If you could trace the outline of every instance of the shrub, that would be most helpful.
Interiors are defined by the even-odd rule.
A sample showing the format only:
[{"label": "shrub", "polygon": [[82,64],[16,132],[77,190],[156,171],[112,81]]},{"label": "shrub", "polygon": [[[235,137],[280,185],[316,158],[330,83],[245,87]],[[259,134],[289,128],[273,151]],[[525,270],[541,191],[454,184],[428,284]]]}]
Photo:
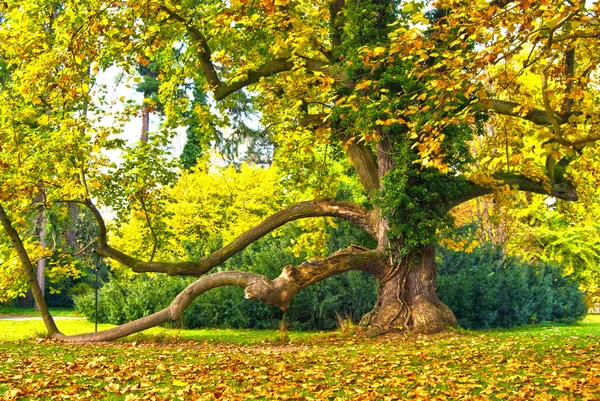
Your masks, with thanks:
[{"label": "shrub", "polygon": [[471,253],[453,251],[441,249],[438,269],[437,292],[441,299],[454,311],[460,326],[468,328],[510,327],[523,324],[547,321],[571,322],[583,318],[588,310],[584,302],[584,294],[579,290],[577,281],[562,276],[562,269],[558,266],[522,263],[519,259],[504,255],[499,249],[481,248]]}]

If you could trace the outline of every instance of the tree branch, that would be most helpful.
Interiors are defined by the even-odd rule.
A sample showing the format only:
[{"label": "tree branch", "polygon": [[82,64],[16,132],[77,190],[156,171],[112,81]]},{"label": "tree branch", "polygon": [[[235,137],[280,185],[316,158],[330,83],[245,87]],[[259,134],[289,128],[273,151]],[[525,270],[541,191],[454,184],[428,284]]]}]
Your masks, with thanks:
[{"label": "tree branch", "polygon": [[288,307],[294,295],[303,288],[330,277],[352,270],[360,270],[374,274],[384,267],[383,257],[385,253],[380,249],[371,250],[358,246],[350,246],[331,255],[324,259],[307,261],[295,267],[291,265],[286,266],[278,277],[273,280],[255,280],[245,288],[245,297],[249,299],[258,299],[266,305],[280,307],[283,311]]},{"label": "tree branch", "polygon": [[166,322],[179,319],[195,298],[212,289],[223,286],[235,286],[243,288],[247,299],[257,299],[269,306],[274,306],[286,309],[295,294],[303,288],[326,278],[352,270],[375,271],[381,267],[384,253],[380,250],[370,250],[360,247],[353,246],[337,252],[322,260],[305,262],[296,267],[286,266],[278,277],[272,280],[262,275],[252,273],[232,271],[214,273],[200,278],[191,284],[178,295],[168,307],[158,312],[114,328],[95,333],[67,336],[58,333],[53,336],[69,342],[82,342],[109,341],[139,332]]},{"label": "tree branch", "polygon": [[211,59],[212,54],[207,39],[199,29],[193,26],[191,22],[163,5],[159,8],[164,11],[172,18],[184,24],[190,36],[191,40],[199,46],[199,56],[204,76],[207,81],[211,86],[216,87],[223,85],[223,84],[219,78]]},{"label": "tree branch", "polygon": [[371,150],[363,143],[356,143],[352,141],[346,141],[347,153],[349,159],[356,171],[367,195],[373,197],[379,188],[378,164]]},{"label": "tree branch", "polygon": [[[578,201],[578,196],[576,190],[569,182],[561,182],[555,183],[552,187],[547,183],[535,181],[523,175],[507,173],[497,173],[492,176],[501,184],[508,185],[512,189],[552,196],[561,199],[569,201]],[[462,192],[462,195],[452,200],[452,208],[462,203],[481,196],[493,193],[494,189],[468,181],[466,190]]]},{"label": "tree branch", "polygon": [[[531,109],[524,113],[521,110],[522,105],[518,103],[514,102],[491,99],[483,99],[479,102],[485,109],[494,111],[499,114],[510,116],[519,117],[534,123],[534,124],[546,126],[552,125],[552,120],[545,111],[538,109]],[[557,117],[559,125],[568,122],[568,118],[564,119],[561,115]]]},{"label": "tree branch", "polygon": [[[172,18],[182,23],[186,28],[193,43],[199,46],[199,56],[204,76],[208,83],[213,87],[214,97],[216,101],[221,100],[233,93],[245,87],[260,81],[260,79],[275,75],[279,73],[292,70],[296,65],[291,57],[283,57],[272,60],[253,70],[246,71],[244,78],[238,79],[227,83],[220,80],[211,59],[212,53],[208,44],[208,40],[200,30],[191,23],[191,21],[178,14],[164,5],[159,8],[164,11]],[[345,78],[337,74],[335,74],[327,67],[331,62],[304,57],[300,57],[304,62],[304,67],[312,71],[320,71],[339,80]]]},{"label": "tree branch", "polygon": [[[479,102],[484,109],[491,110],[498,114],[522,118],[537,125],[546,126],[553,126],[555,131],[558,126],[569,123],[569,118],[577,116],[584,116],[586,121],[593,120],[590,122],[594,123],[599,116],[595,113],[584,113],[580,111],[569,111],[555,114],[551,117],[545,110],[535,109],[529,109],[524,114],[521,109],[522,105],[518,103],[514,102],[491,99],[484,99]],[[576,147],[600,140],[600,136],[596,135],[591,135],[587,137],[574,140],[568,140],[558,135],[554,135],[553,138],[554,141],[568,147]]]},{"label": "tree branch", "polygon": [[[259,82],[261,78],[269,77],[285,71],[291,71],[296,65],[292,59],[288,57],[282,57],[270,61],[254,70],[247,71],[245,78],[228,83],[220,83],[214,90],[214,96],[217,101],[221,100],[233,93],[249,85]],[[319,71],[331,76],[335,75],[327,68],[329,62],[316,59],[301,57],[304,62],[304,66],[309,70],[314,71]],[[341,79],[338,75],[337,80]]]},{"label": "tree branch", "polygon": [[[544,110],[533,108],[524,113],[521,110],[522,105],[515,102],[492,99],[482,99],[479,103],[484,109],[493,111],[498,114],[517,117],[527,120],[537,125],[545,126],[549,126],[553,124],[550,118]],[[555,115],[558,123],[561,125],[568,123],[571,117],[580,116],[584,116],[586,120],[591,120],[598,115],[595,113],[586,113],[579,111],[569,111],[571,112],[557,113]]]},{"label": "tree branch", "polygon": [[370,219],[370,212],[364,207],[348,202],[340,202],[329,200],[317,200],[298,203],[272,215],[256,226],[242,234],[228,245],[206,257],[194,262],[145,262],[130,256],[108,245],[105,223],[99,211],[89,199],[85,204],[91,211],[99,226],[97,253],[117,261],[131,268],[136,272],[161,272],[173,275],[186,275],[199,277],[241,251],[249,245],[263,236],[288,222],[303,218],[316,217],[336,217],[346,219],[363,228],[371,235],[375,236],[375,230]]}]

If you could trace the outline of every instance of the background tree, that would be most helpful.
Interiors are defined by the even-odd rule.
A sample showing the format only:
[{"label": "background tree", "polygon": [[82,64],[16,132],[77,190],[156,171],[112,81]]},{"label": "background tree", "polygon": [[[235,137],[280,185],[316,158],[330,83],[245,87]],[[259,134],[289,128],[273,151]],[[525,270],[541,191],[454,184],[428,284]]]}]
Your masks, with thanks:
[{"label": "background tree", "polygon": [[[193,299],[208,290],[225,284],[244,288],[245,296],[285,309],[298,291],[323,279],[352,270],[366,271],[379,282],[378,299],[369,321],[374,334],[400,328],[431,333],[457,323],[453,313],[435,294],[436,267],[434,253],[437,236],[451,225],[450,209],[470,199],[510,188],[576,201],[575,187],[595,180],[598,132],[597,95],[598,4],[509,2],[433,4],[436,10],[424,16],[422,3],[333,1],[196,3],[144,2],[119,3],[90,0],[84,4],[65,2],[60,18],[62,39],[50,48],[39,24],[47,3],[8,3],[0,35],[9,66],[15,70],[13,81],[2,88],[4,115],[18,116],[39,102],[38,91],[49,91],[46,102],[59,106],[46,131],[48,142],[27,148],[31,154],[49,156],[32,171],[19,163],[25,152],[17,132],[32,141],[37,128],[9,120],[4,125],[10,134],[2,145],[2,161],[16,166],[4,176],[7,185],[0,198],[6,204],[5,193],[44,182],[49,202],[59,198],[83,203],[95,215],[99,228],[96,252],[140,272],[157,272],[198,277],[164,310],[102,333],[68,337],[72,341],[109,340],[178,318]],[[189,102],[176,95],[189,79],[203,82],[216,104],[193,108],[197,115],[224,127],[237,122],[230,110],[256,114],[275,146],[274,162],[283,170],[284,184],[298,195],[298,201],[262,221],[219,250],[196,260],[154,261],[164,226],[162,187],[172,182],[172,172],[164,155],[173,128],[181,122]],[[90,78],[79,78],[84,63],[97,63],[99,69],[113,62],[131,70],[136,60],[172,47],[174,43],[186,43],[180,59],[164,62],[159,93],[165,112],[165,124],[152,144],[125,151],[127,167],[118,166],[108,175],[101,153],[120,126],[93,132],[78,112],[87,103]],[[274,280],[255,273],[227,271],[206,274],[264,235],[290,221],[324,216],[345,219],[362,228],[378,243],[375,249],[352,245],[321,259],[286,266]],[[123,216],[125,210],[141,210],[149,226],[154,247],[147,262],[109,244],[107,228],[96,203],[114,207]],[[363,187],[364,204],[331,199],[341,180],[332,164],[347,157]],[[500,154],[497,146],[475,155],[470,146],[474,139],[494,144],[503,134],[511,154]],[[23,210],[11,203],[10,214],[1,214],[3,224],[18,248],[18,233],[11,228]],[[65,134],[81,143],[77,149],[65,149]],[[226,135],[217,139],[226,145],[241,137]],[[49,164],[61,166],[60,174],[49,175]],[[69,124],[81,124],[85,130],[64,131]],[[23,247],[19,257],[26,268],[29,260]],[[24,61],[23,49],[34,50],[24,53],[39,61]],[[533,92],[518,79],[529,78]],[[22,42],[37,36],[36,44]]]}]

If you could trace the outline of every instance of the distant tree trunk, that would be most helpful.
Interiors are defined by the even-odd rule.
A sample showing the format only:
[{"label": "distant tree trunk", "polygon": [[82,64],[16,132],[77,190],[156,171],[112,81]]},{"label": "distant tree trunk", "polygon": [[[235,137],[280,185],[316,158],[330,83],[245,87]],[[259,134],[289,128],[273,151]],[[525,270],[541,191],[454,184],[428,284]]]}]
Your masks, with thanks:
[{"label": "distant tree trunk", "polygon": [[15,306],[21,308],[29,308],[34,307],[35,304],[32,292],[31,288],[30,290],[29,288],[24,297],[18,298],[15,301]]},{"label": "distant tree trunk", "polygon": [[67,231],[65,235],[67,244],[70,248],[72,252],[77,251],[77,224],[79,217],[79,205],[76,203],[68,203],[69,217],[69,223]]},{"label": "distant tree trunk", "polygon": [[[142,126],[140,140],[144,143],[148,143],[149,138],[148,136],[150,120],[150,111],[149,107],[145,104],[143,104],[141,113],[142,115]],[[144,97],[146,97],[147,93],[144,93]]]},{"label": "distant tree trunk", "polygon": [[[47,231],[46,229],[47,221],[45,213],[45,207],[41,205],[38,211],[38,219],[37,219],[39,227],[39,246],[42,248],[46,248],[46,237]],[[45,295],[45,276],[46,258],[42,257],[37,260],[37,270],[36,275],[37,279],[41,292],[42,297],[46,296]],[[37,311],[41,310],[37,302],[35,302],[34,308]]]},{"label": "distant tree trunk", "polygon": [[455,327],[457,322],[453,312],[444,304],[440,301],[435,291],[435,281],[437,273],[437,267],[435,261],[435,249],[433,245],[427,245],[407,256],[401,257],[391,255],[386,262],[386,267],[377,277],[380,284],[378,299],[370,316],[371,334],[376,335],[383,332],[408,329],[420,333],[433,333],[441,331],[448,327]]},{"label": "distant tree trunk", "polygon": [[33,265],[28,255],[24,245],[18,233],[12,225],[12,223],[2,205],[0,203],[0,222],[14,247],[18,255],[25,273],[27,277],[31,291],[36,303],[39,307],[42,319],[46,327],[49,337],[60,333],[47,307],[45,300],[38,282],[36,276]]}]

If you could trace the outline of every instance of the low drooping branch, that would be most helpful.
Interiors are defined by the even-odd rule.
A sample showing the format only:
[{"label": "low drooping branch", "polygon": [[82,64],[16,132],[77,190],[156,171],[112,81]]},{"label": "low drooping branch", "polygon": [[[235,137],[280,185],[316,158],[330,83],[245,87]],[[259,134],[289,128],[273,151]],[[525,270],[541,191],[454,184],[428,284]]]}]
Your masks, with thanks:
[{"label": "low drooping branch", "polygon": [[370,220],[370,212],[364,207],[348,202],[339,202],[331,200],[317,200],[298,203],[272,215],[256,226],[242,234],[232,242],[221,249],[197,261],[189,262],[146,262],[125,254],[109,245],[107,240],[106,227],[101,214],[89,199],[86,204],[96,218],[99,228],[97,253],[117,261],[131,268],[136,272],[161,272],[173,275],[186,275],[199,277],[224,262],[231,257],[244,249],[253,242],[286,223],[303,218],[316,217],[336,217],[346,219],[363,228],[371,235],[375,235],[375,230]]},{"label": "low drooping branch", "polygon": [[[546,195],[569,201],[578,201],[578,196],[576,190],[569,182],[555,182],[553,186],[547,183],[536,181],[523,175],[506,173],[495,173],[494,178],[501,184],[508,185],[512,189]],[[483,186],[472,182],[467,182],[467,190],[463,191],[461,195],[452,201],[452,207],[481,196],[493,193],[494,191],[492,188]]]},{"label": "low drooping branch", "polygon": [[0,221],[20,259],[22,267],[27,277],[30,289],[31,289],[34,299],[38,306],[44,323],[49,335],[60,333],[48,309],[44,296],[37,279],[35,270],[22,241],[18,233],[13,226],[11,221],[5,211],[2,205],[0,205]]},{"label": "low drooping branch", "polygon": [[203,277],[197,280],[184,289],[171,303],[167,308],[152,314],[116,327],[98,332],[67,336],[60,334],[53,336],[69,342],[87,342],[110,341],[130,335],[159,325],[170,321],[179,319],[185,310],[195,298],[205,292],[217,287],[230,285],[244,288],[254,279],[259,276],[251,273],[235,272],[220,272]]},{"label": "low drooping branch", "polygon": [[191,284],[178,295],[167,308],[155,313],[117,327],[99,332],[69,336],[55,333],[53,336],[71,342],[82,342],[109,341],[127,336],[170,321],[180,319],[186,309],[196,297],[212,289],[223,286],[236,286],[244,289],[246,299],[257,299],[270,306],[274,306],[286,309],[294,295],[304,287],[332,276],[353,270],[376,271],[383,262],[383,252],[379,250],[370,250],[360,247],[353,246],[337,252],[325,259],[305,262],[296,267],[286,266],[279,277],[272,280],[259,274],[231,271],[214,273],[200,278]]}]

